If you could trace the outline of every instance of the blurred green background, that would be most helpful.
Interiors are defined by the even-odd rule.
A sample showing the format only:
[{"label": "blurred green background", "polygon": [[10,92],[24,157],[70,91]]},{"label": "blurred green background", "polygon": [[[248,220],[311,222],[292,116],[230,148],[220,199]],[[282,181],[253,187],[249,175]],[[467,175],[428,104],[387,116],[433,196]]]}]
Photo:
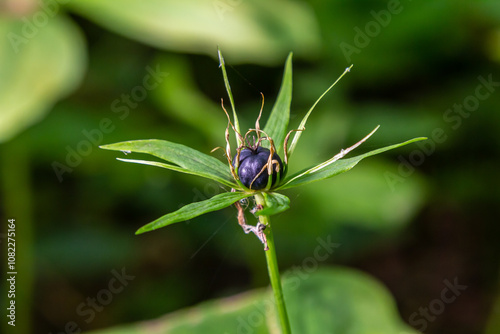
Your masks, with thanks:
[{"label": "blurred green background", "polygon": [[[195,1],[79,0],[69,1],[1,0],[0,5],[0,103],[1,253],[6,254],[7,218],[16,218],[17,284],[17,324],[15,329],[2,320],[3,333],[64,333],[93,330],[152,319],[202,302],[268,286],[268,278],[261,243],[241,231],[232,208],[135,237],[135,229],[192,201],[200,201],[222,191],[215,183],[153,167],[127,164],[115,160],[116,154],[98,149],[98,145],[127,140],[157,138],[185,144],[208,154],[215,146],[223,146],[226,121],[219,100],[227,97],[217,58],[217,45],[223,50],[242,128],[251,127],[260,107],[260,91],[265,95],[264,119],[270,111],[279,90],[286,54],[293,52],[294,81],[290,128],[295,128],[319,95],[352,63],[354,69],[317,106],[290,163],[291,172],[319,163],[361,138],[380,123],[381,128],[357,153],[422,135],[430,139],[363,161],[354,169],[333,179],[285,192],[292,200],[291,209],[273,219],[278,257],[282,272],[299,267],[312,255],[320,237],[341,244],[320,266],[356,268],[382,283],[394,298],[401,320],[424,333],[500,333],[499,226],[500,179],[496,174],[499,166],[500,98],[500,3],[496,1],[294,1],[236,0]],[[452,303],[439,303],[447,281],[467,286]],[[110,280],[123,270],[132,278],[118,294],[106,295]],[[89,299],[99,297],[110,302],[90,313]],[[429,317],[420,314],[422,307],[431,309]],[[8,287],[2,278],[2,302]],[[6,256],[2,257],[2,274],[6,273]]]}]

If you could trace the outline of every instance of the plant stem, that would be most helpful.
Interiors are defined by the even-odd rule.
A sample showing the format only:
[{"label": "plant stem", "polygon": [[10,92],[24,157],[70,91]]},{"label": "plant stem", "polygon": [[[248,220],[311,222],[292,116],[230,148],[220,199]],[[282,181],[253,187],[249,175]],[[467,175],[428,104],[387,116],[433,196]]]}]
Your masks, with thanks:
[{"label": "plant stem", "polygon": [[[261,223],[266,225],[265,233],[267,238],[267,242],[269,249],[265,252],[269,275],[272,289],[273,289],[275,301],[281,325],[282,334],[290,334],[291,330],[287,313],[282,289],[281,282],[275,248],[274,239],[270,222],[269,216],[258,216]],[[265,201],[262,195],[258,194],[255,197],[257,203],[263,206],[265,205]]]}]

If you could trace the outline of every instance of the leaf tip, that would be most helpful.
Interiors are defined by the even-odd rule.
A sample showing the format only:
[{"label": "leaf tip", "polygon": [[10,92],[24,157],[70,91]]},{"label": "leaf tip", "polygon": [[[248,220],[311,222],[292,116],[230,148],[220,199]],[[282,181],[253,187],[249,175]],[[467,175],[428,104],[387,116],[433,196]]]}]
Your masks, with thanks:
[{"label": "leaf tip", "polygon": [[150,229],[144,228],[147,226],[144,226],[140,228],[135,232],[135,235],[139,235],[144,233],[150,231]]},{"label": "leaf tip", "polygon": [[368,135],[363,138],[360,142],[364,142],[365,141],[375,133],[380,127],[380,125],[377,125]]}]

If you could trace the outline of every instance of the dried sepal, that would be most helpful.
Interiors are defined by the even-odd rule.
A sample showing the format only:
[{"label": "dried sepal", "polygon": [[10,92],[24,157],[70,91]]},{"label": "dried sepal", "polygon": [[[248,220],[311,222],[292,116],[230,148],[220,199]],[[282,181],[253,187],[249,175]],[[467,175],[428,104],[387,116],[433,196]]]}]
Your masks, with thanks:
[{"label": "dried sepal", "polygon": [[226,147],[225,154],[228,161],[229,167],[232,175],[235,180],[238,180],[238,177],[237,172],[234,167],[232,161],[232,159],[231,148],[229,140],[229,123],[228,126],[226,128],[225,133]]},{"label": "dried sepal", "polygon": [[264,95],[261,91],[260,93],[262,97],[262,102],[258,117],[257,117],[255,125],[256,135],[257,133],[257,139],[261,138],[260,137],[260,119],[262,115],[264,104]]},{"label": "dried sepal", "polygon": [[232,122],[230,117],[227,111],[224,106],[223,100],[221,97],[221,104],[222,108],[225,113],[227,117],[228,121],[236,135],[239,142],[242,142],[243,140],[243,138],[239,131],[237,129]]}]

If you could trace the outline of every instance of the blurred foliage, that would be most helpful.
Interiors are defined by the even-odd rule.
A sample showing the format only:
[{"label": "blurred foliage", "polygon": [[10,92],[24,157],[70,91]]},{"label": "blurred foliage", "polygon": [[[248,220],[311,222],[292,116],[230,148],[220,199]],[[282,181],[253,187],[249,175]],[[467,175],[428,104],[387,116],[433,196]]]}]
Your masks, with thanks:
[{"label": "blurred foliage", "polygon": [[[332,333],[340,332],[347,333],[371,334],[375,333],[398,334],[403,332],[409,334],[418,333],[399,321],[395,306],[388,293],[379,283],[359,272],[344,268],[320,269],[310,274],[304,271],[299,275],[295,273],[287,273],[283,285],[292,327],[298,333],[321,333],[327,330]],[[113,329],[93,332],[94,334],[143,333],[162,333],[166,334],[185,333],[234,333],[276,333],[278,322],[274,304],[272,291],[262,291],[260,289],[237,296],[203,303],[191,309],[177,312],[165,317],[131,326],[118,327]]]},{"label": "blurred foliage", "polygon": [[[80,84],[85,67],[85,57],[84,44],[81,34],[73,23],[66,18],[57,16],[46,28],[40,29],[33,24],[29,25],[24,21],[12,18],[5,18],[0,21],[0,35],[5,36],[0,53],[0,112],[0,142],[7,140],[34,123],[42,119],[53,106],[57,100],[66,95]],[[32,40],[23,36],[28,32],[33,36]]]},{"label": "blurred foliage", "polygon": [[291,49],[297,49],[302,56],[313,55],[318,49],[320,44],[317,25],[311,8],[304,3],[279,0],[272,3],[264,0],[251,1],[206,1],[200,0],[180,1],[164,1],[160,0],[144,2],[129,0],[117,2],[110,0],[82,0],[71,2],[70,6],[76,12],[112,30],[131,38],[159,48],[173,49],[179,52],[200,53],[213,56],[215,51],[214,46],[219,45],[224,51],[232,54],[233,62],[244,62],[279,63]]},{"label": "blurred foliage", "polygon": [[[138,227],[184,204],[211,197],[220,191],[215,184],[151,167],[118,163],[96,145],[127,140],[156,138],[183,143],[208,154],[212,148],[224,145],[225,116],[220,108],[220,97],[227,98],[216,55],[217,44],[223,50],[242,128],[251,126],[260,107],[260,91],[265,94],[264,120],[276,100],[286,54],[294,52],[294,82],[290,127],[295,127],[321,92],[352,62],[353,70],[316,108],[290,163],[290,173],[327,159],[380,123],[381,129],[361,148],[366,151],[417,136],[428,136],[434,145],[405,147],[361,163],[355,170],[329,181],[286,192],[294,206],[273,220],[278,256],[282,271],[299,265],[314,252],[318,238],[329,237],[340,246],[323,265],[343,264],[365,270],[388,286],[397,303],[401,318],[412,325],[410,316],[440,296],[444,280],[456,277],[469,288],[426,326],[425,333],[479,333],[488,325],[488,334],[500,331],[492,305],[498,300],[500,178],[495,177],[499,165],[500,95],[496,90],[464,116],[449,120],[447,110],[472,99],[482,78],[500,82],[500,4],[496,0],[468,1],[401,2],[392,15],[383,16],[395,2],[379,1],[182,1],[68,1],[0,0],[0,30],[5,37],[0,50],[0,118],[1,216],[18,218],[19,291],[26,291],[17,298],[20,333],[65,331],[73,321],[82,331],[149,319],[209,300],[268,285],[261,245],[240,230],[232,208],[138,237],[133,234]],[[88,321],[76,309],[108,286],[112,270],[124,268],[136,278]],[[321,284],[310,278],[303,283],[325,299],[337,283]],[[349,298],[356,305],[365,301],[391,304],[386,294],[369,297],[364,292]],[[428,152],[415,168],[407,171],[402,163],[417,152]],[[440,142],[432,140],[435,129],[442,129],[446,139]],[[391,186],[386,173],[405,176]],[[357,276],[350,282],[364,287],[367,281]],[[358,50],[347,55],[345,44]]]}]

